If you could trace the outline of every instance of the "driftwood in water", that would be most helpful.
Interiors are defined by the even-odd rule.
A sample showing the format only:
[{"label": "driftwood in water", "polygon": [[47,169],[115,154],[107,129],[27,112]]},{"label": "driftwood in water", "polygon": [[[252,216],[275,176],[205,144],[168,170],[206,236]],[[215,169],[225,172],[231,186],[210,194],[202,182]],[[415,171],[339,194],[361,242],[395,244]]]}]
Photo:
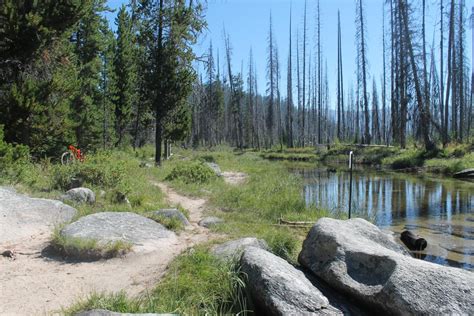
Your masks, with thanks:
[{"label": "driftwood in water", "polygon": [[406,246],[411,250],[424,250],[427,246],[427,241],[423,238],[419,236],[408,230],[404,230],[401,235],[401,239]]},{"label": "driftwood in water", "polygon": [[474,176],[474,168],[470,168],[472,169],[466,169],[458,172],[453,175],[453,177],[458,178],[473,178]]}]

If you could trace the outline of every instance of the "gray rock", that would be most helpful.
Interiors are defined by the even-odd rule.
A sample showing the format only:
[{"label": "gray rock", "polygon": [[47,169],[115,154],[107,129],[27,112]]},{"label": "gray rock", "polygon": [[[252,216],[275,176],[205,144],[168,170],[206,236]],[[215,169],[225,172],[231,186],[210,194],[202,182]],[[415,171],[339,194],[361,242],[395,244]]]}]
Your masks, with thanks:
[{"label": "gray rock", "polygon": [[265,250],[269,250],[267,243],[263,240],[252,237],[246,237],[248,238],[243,238],[235,240],[232,240],[216,246],[212,249],[212,253],[217,257],[224,260],[235,259],[239,259],[245,249],[250,246],[260,248]]},{"label": "gray rock", "polygon": [[153,165],[149,163],[145,162],[140,162],[139,166],[140,168],[144,168],[148,169],[153,167]]},{"label": "gray rock", "polygon": [[316,314],[327,315],[342,314],[341,312],[330,305],[328,300],[305,276],[302,272],[298,270],[281,258],[265,250],[250,246],[244,250],[241,260],[241,271],[247,274],[247,289],[255,306],[257,314],[276,315],[307,315]]},{"label": "gray rock", "polygon": [[99,246],[109,244],[110,242],[121,241],[130,243],[134,246],[134,250],[141,249],[147,250],[154,249],[170,244],[175,241],[176,235],[160,224],[152,220],[134,213],[126,212],[102,212],[86,216],[64,227],[61,231],[61,235],[68,238],[76,238],[90,240],[96,240]]},{"label": "gray rock", "polygon": [[394,241],[392,237],[380,231],[377,227],[362,219],[340,220],[322,218],[314,225],[303,244],[303,248],[298,259],[301,265],[307,268],[335,289],[376,310],[392,314],[470,314],[474,309],[474,273],[459,269],[447,267],[419,260],[411,257],[405,249]]},{"label": "gray rock", "polygon": [[180,221],[184,226],[188,226],[191,224],[190,223],[184,214],[182,213],[177,209],[159,209],[161,210],[151,212],[152,215],[157,216],[162,216],[168,218],[174,218]]},{"label": "gray rock", "polygon": [[146,313],[133,314],[131,313],[122,313],[114,312],[102,309],[93,309],[95,310],[83,311],[75,314],[75,316],[152,316],[156,315],[165,316],[178,315],[176,314],[166,314]]},{"label": "gray rock", "polygon": [[220,168],[216,163],[210,162],[205,162],[205,166],[206,165],[213,170],[216,175],[216,176],[220,177],[222,176],[222,172]]},{"label": "gray rock", "polygon": [[75,188],[68,191],[60,198],[63,200],[68,200],[73,201],[79,203],[85,203],[94,204],[96,199],[95,193],[91,190],[87,188],[81,187],[79,188]]},{"label": "gray rock", "polygon": [[209,228],[216,225],[220,224],[224,222],[224,220],[216,217],[205,217],[207,218],[203,218],[198,224],[203,227]]},{"label": "gray rock", "polygon": [[25,195],[19,194],[10,188],[4,188],[0,187],[0,244],[13,242],[13,244],[25,238],[29,238],[43,232],[49,232],[57,225],[70,221],[76,215],[77,210],[59,201],[39,198],[32,198]]}]

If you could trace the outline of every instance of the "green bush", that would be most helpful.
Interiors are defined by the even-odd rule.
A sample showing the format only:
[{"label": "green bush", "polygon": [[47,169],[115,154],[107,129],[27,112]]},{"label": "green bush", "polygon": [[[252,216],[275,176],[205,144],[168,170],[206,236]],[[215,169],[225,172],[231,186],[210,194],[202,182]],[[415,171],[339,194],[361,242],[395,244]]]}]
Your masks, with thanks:
[{"label": "green bush", "polygon": [[0,176],[11,180],[18,181],[25,177],[25,175],[31,170],[27,167],[30,162],[29,155],[29,150],[27,146],[10,144],[4,141],[4,134],[3,125],[0,125]]},{"label": "green bush", "polygon": [[188,184],[193,183],[201,184],[208,183],[213,179],[218,178],[213,170],[201,162],[195,161],[191,162],[183,162],[178,165],[174,168],[171,171],[165,179],[169,181],[176,180],[181,181]]},{"label": "green bush", "polygon": [[77,162],[69,165],[57,165],[53,167],[52,176],[52,188],[56,189],[65,190],[77,185],[87,184],[103,188],[117,188],[121,193],[126,195],[129,190],[128,185],[124,182],[125,167],[123,162],[114,158],[111,153],[98,153],[87,156],[86,161],[82,163]]}]

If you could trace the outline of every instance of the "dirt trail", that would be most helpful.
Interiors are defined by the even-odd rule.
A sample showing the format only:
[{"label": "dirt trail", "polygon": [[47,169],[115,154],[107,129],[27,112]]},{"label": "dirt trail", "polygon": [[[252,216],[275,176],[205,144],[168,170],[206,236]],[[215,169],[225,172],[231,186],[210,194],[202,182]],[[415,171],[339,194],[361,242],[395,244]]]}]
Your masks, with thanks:
[{"label": "dirt trail", "polygon": [[0,315],[47,315],[60,313],[61,307],[67,307],[79,299],[83,298],[92,292],[116,292],[124,289],[129,295],[136,295],[152,288],[163,275],[169,263],[178,255],[187,248],[218,236],[197,225],[202,215],[207,200],[201,199],[192,199],[181,195],[165,185],[160,183],[152,183],[158,186],[166,195],[170,205],[180,205],[189,211],[191,226],[179,234],[176,242],[165,244],[158,250],[136,253],[130,253],[123,258],[117,258],[92,262],[66,262],[47,251],[51,233],[44,233],[30,236],[15,244],[2,244],[0,249],[12,249],[17,253],[15,261],[0,256]]}]

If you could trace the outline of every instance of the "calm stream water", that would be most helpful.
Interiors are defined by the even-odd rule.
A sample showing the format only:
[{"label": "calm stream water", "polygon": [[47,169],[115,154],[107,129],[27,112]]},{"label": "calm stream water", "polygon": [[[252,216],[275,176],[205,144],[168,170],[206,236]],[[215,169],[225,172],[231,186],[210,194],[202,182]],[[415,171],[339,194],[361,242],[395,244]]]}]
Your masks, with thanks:
[{"label": "calm stream water", "polygon": [[[353,217],[365,217],[381,228],[393,231],[398,239],[403,230],[410,229],[427,240],[428,246],[424,251],[414,254],[419,258],[445,265],[454,266],[474,271],[474,183],[460,180],[421,177],[407,174],[381,172],[366,168],[353,171],[353,199],[352,203]],[[292,170],[302,175],[305,181],[304,196],[307,204],[315,204],[320,207],[329,209],[335,212],[347,212],[348,208],[349,184],[349,173],[345,171],[336,171],[323,167],[317,168],[296,168]]]}]

